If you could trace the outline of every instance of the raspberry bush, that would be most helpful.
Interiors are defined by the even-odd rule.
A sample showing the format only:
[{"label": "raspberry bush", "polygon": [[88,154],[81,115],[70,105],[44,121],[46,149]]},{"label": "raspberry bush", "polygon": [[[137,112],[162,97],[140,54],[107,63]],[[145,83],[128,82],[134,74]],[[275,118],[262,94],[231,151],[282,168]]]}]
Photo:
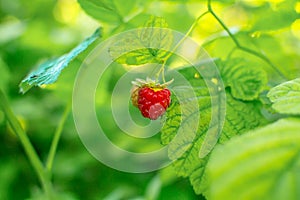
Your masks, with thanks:
[{"label": "raspberry bush", "polygon": [[[3,2],[1,7],[0,62],[0,128],[1,132],[0,199],[203,199],[213,200],[268,199],[281,199],[296,200],[300,198],[299,160],[300,140],[300,80],[299,50],[300,4],[298,0],[260,0],[256,1],[240,0],[213,1],[179,0],[174,1],[136,0],[88,0],[28,1]],[[142,154],[166,147],[167,159],[173,161],[170,166],[144,174],[133,174],[118,172],[96,161],[78,139],[71,114],[73,90],[79,70],[89,70],[90,55],[97,51],[112,61],[99,80],[93,100],[97,119],[114,145],[133,153]],[[96,47],[118,34],[124,33],[138,27],[135,34],[107,44],[108,51]],[[124,84],[127,88],[122,97],[114,93],[114,88],[122,78],[131,73],[137,74]],[[122,119],[116,122],[111,103],[115,100],[119,107],[126,107],[127,117],[117,116]],[[139,127],[161,124],[160,128],[155,136]],[[120,165],[135,161],[118,156]],[[103,69],[103,60],[98,59],[96,69]],[[106,149],[108,158],[116,154],[112,149]],[[171,30],[183,33],[183,38],[176,37]],[[183,53],[197,62],[191,62],[186,58],[179,56]],[[202,48],[192,47],[190,41],[197,42]],[[100,147],[101,141],[89,139]],[[131,126],[130,120],[136,122],[137,126]],[[148,166],[157,164],[149,161]],[[131,130],[130,134],[125,134],[126,130]]]}]

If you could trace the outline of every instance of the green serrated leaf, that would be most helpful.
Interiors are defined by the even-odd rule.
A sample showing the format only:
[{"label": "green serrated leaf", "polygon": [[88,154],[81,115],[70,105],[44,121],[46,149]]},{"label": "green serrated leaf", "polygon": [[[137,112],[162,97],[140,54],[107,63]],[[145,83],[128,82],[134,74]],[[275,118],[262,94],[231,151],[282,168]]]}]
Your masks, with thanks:
[{"label": "green serrated leaf", "polygon": [[[190,92],[185,89],[187,88],[175,88],[171,89],[182,96],[178,96],[179,100],[173,97],[171,106],[166,113],[166,121],[164,126],[162,129],[161,139],[163,144],[169,144],[169,157],[176,160],[173,165],[178,175],[185,177],[189,177],[196,193],[199,194],[205,190],[206,185],[203,177],[209,156],[202,158],[199,157],[200,148],[201,149],[209,127],[211,132],[217,132],[218,128],[222,128],[222,133],[219,139],[219,143],[222,143],[228,140],[234,136],[242,134],[246,131],[250,130],[263,124],[266,122],[259,110],[260,106],[257,102],[244,102],[234,99],[229,92],[227,92],[226,107],[226,114],[224,126],[218,127],[223,125],[219,124],[222,120],[217,120],[211,128],[210,125],[212,112],[220,112],[210,106],[213,98],[217,98],[217,101],[222,101],[218,95],[210,95],[209,91],[205,85],[203,85],[203,80],[200,79],[197,85],[197,78],[193,78],[195,73],[189,69],[185,69],[180,72],[186,74],[189,70],[191,74],[189,80],[192,84],[195,97],[191,99]],[[184,112],[186,116],[182,116],[183,106],[188,111]],[[195,102],[197,102],[198,110],[195,110]],[[180,89],[185,92],[179,93]],[[194,122],[198,120],[200,121],[198,123]],[[194,127],[196,123],[198,127]]]},{"label": "green serrated leaf", "polygon": [[267,95],[273,104],[272,107],[277,111],[280,113],[285,114],[300,114],[300,78],[298,78],[281,84],[271,89]]},{"label": "green serrated leaf", "polygon": [[131,32],[127,34],[125,33],[122,38],[115,42],[110,48],[110,54],[115,61],[121,64],[134,65],[140,65],[148,63],[163,63],[164,59],[168,54],[168,50],[173,44],[173,36],[171,30],[165,28],[169,27],[168,26],[164,18],[152,16],[145,24],[144,28],[138,30],[134,33]]},{"label": "green serrated leaf", "polygon": [[47,61],[38,66],[38,68],[30,73],[22,81],[19,86],[20,88],[20,92],[24,93],[26,92],[34,86],[38,86],[50,84],[55,82],[59,76],[62,70],[69,65],[70,62],[82,52],[87,49],[89,45],[93,43],[94,41],[100,37],[101,33],[100,29],[97,29],[93,35],[86,39],[68,53],[60,57],[53,59]]},{"label": "green serrated leaf", "polygon": [[222,66],[220,67],[223,80],[225,83],[225,85],[230,87],[233,97],[243,100],[252,100],[257,99],[260,93],[265,89],[267,82],[267,75],[265,71],[258,66],[253,66],[250,61],[243,59],[232,59],[227,62]]},{"label": "green serrated leaf", "polygon": [[283,119],[279,121],[267,126],[250,132],[242,136],[233,139],[224,145],[218,146],[212,154],[207,169],[207,177],[209,185],[209,189],[206,195],[208,199],[222,200],[225,199],[254,199],[279,200],[284,199],[295,200],[299,199],[300,193],[300,141],[300,119]]}]

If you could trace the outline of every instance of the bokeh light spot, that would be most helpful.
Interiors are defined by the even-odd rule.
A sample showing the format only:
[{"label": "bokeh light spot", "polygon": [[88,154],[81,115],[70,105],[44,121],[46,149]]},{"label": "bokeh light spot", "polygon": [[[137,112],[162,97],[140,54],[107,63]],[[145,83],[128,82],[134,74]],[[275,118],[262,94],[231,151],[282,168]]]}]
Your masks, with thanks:
[{"label": "bokeh light spot", "polygon": [[55,6],[53,13],[56,20],[62,23],[70,24],[74,24],[76,21],[78,17],[80,10],[79,4],[78,4],[76,0],[58,0]]},{"label": "bokeh light spot", "polygon": [[292,34],[299,39],[300,39],[300,19],[296,19],[298,20],[294,21],[291,27]]}]

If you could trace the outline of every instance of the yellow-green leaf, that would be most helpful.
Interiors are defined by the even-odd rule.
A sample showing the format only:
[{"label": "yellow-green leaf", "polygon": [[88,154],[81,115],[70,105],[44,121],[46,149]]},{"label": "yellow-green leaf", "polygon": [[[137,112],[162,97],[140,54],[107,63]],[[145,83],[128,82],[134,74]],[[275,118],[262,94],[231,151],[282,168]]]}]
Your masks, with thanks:
[{"label": "yellow-green leaf", "polygon": [[300,114],[300,78],[299,78],[283,83],[273,88],[269,91],[268,96],[272,103],[273,103],[272,107],[277,111],[280,113],[285,114]]},{"label": "yellow-green leaf", "polygon": [[206,194],[207,198],[216,200],[231,199],[243,199],[254,200],[258,199],[271,200],[280,200],[285,199],[294,200],[298,200],[300,196],[300,131],[300,119],[282,119],[275,123],[235,138],[223,145],[218,146],[212,154],[209,161],[206,172],[209,188]]},{"label": "yellow-green leaf", "polygon": [[[200,150],[204,144],[203,142],[209,129],[214,133],[221,129],[221,133],[220,138],[211,138],[211,140],[218,140],[221,144],[237,135],[243,134],[243,133],[266,123],[266,121],[260,112],[260,104],[257,102],[244,102],[236,99],[228,92],[226,92],[226,113],[224,126],[221,119],[215,120],[212,127],[209,126],[212,119],[212,113],[222,116],[222,112],[223,108],[217,109],[212,107],[211,101],[217,101],[221,106],[223,100],[222,95],[211,95],[203,80],[193,76],[196,71],[188,68],[180,71],[193,86],[189,91],[185,88],[176,87],[172,88],[175,93],[180,94],[179,99],[173,98],[171,107],[167,111],[165,124],[163,128],[161,137],[163,144],[169,144],[169,157],[176,160],[173,165],[178,175],[185,177],[189,177],[196,193],[199,194],[203,192],[207,186],[204,179],[205,169],[210,155],[203,158],[199,156]],[[211,136],[217,137],[216,133]],[[191,96],[192,91],[195,95]]]}]

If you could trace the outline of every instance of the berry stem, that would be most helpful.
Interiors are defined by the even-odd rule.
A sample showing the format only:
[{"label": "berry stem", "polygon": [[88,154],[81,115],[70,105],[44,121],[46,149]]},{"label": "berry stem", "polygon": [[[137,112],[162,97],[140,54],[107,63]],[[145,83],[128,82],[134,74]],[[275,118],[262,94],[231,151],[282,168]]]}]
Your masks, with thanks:
[{"label": "berry stem", "polygon": [[163,83],[165,83],[166,82],[165,77],[164,71],[165,69],[165,63],[163,63],[161,67],[159,69],[155,76],[156,83],[157,82],[159,82],[159,76],[161,75]]},{"label": "berry stem", "polygon": [[166,58],[162,64],[161,68],[158,71],[156,75],[157,80],[161,74],[162,77],[163,84],[164,83],[166,82],[164,73],[166,64],[169,59],[173,54],[180,46],[188,37],[192,32],[195,28],[199,21],[202,17],[209,13],[209,11],[207,11],[203,13],[196,18],[191,26],[184,36],[181,39],[175,46],[171,51],[169,51],[166,57]]},{"label": "berry stem", "polygon": [[227,33],[232,40],[236,47],[240,50],[246,52],[255,56],[259,58],[270,66],[283,80],[288,80],[285,76],[271,60],[262,53],[251,49],[242,45],[232,32],[230,30],[221,19],[215,12],[212,7],[211,2],[211,0],[208,0],[207,3],[207,9],[208,9],[207,13],[210,13],[216,20]]}]

